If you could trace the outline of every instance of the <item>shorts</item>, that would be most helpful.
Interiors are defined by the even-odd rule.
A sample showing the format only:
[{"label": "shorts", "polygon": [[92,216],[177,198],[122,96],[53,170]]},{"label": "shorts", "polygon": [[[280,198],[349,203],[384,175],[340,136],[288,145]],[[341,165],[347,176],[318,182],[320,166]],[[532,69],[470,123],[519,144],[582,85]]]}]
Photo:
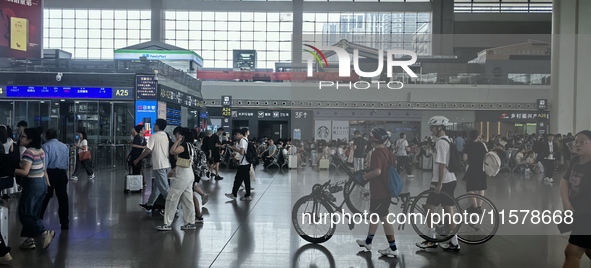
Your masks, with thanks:
[{"label": "shorts", "polygon": [[212,154],[213,163],[220,163],[221,161],[221,157],[219,153],[217,154]]},{"label": "shorts", "polygon": [[[450,198],[446,195],[440,194],[436,194],[433,192],[429,193],[426,203],[435,206],[443,205],[444,206],[455,206],[455,200],[453,200],[456,186],[457,182],[455,181],[451,181],[453,182],[443,183],[441,191],[442,192],[453,198]],[[431,182],[431,189],[435,188],[438,182]]]},{"label": "shorts", "polygon": [[579,247],[587,249],[591,249],[591,214],[586,214],[582,215],[574,215],[572,225],[572,231],[569,239],[569,243]]},{"label": "shorts", "polygon": [[384,217],[388,215],[389,211],[389,207],[391,203],[391,199],[390,198],[387,198],[383,199],[370,199],[370,213],[374,213],[381,217]]}]

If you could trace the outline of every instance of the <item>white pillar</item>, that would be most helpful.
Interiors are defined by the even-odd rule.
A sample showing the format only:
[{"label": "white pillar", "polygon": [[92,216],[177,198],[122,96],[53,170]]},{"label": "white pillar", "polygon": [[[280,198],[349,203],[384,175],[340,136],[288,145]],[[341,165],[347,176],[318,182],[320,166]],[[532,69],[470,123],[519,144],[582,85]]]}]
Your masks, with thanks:
[{"label": "white pillar", "polygon": [[591,129],[591,75],[589,71],[591,67],[591,40],[590,36],[591,30],[591,1],[579,0],[554,0],[553,6],[552,51],[552,96],[550,101],[551,107],[551,133],[560,133],[575,132],[586,129]]}]

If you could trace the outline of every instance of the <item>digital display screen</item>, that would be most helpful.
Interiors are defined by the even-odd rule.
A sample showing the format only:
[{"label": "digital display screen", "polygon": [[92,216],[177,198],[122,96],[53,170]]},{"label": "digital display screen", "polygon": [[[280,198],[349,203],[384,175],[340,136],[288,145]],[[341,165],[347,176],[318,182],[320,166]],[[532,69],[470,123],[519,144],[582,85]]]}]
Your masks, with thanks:
[{"label": "digital display screen", "polygon": [[133,89],[129,88],[118,88],[116,89],[108,87],[64,87],[42,86],[6,86],[6,97],[19,98],[34,98],[43,99],[47,98],[52,99],[56,98],[63,99],[133,99]]},{"label": "digital display screen", "polygon": [[181,125],[181,112],[180,107],[171,107],[167,106],[166,111],[166,120],[168,125],[179,126]]},{"label": "digital display screen", "polygon": [[158,81],[156,80],[154,75],[137,75],[136,78],[136,87],[137,99],[156,99],[157,97],[157,91]]},{"label": "digital display screen", "polygon": [[198,97],[189,95],[185,93],[176,90],[164,88],[160,88],[159,100],[169,102],[167,103],[172,103],[187,107],[203,107],[202,101]]}]

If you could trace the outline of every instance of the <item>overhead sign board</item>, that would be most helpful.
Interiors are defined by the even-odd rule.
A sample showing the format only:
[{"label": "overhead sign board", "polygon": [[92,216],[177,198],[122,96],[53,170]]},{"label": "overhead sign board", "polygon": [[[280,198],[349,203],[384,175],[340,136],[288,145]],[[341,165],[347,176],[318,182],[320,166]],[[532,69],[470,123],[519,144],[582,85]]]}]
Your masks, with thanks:
[{"label": "overhead sign board", "polygon": [[188,50],[173,51],[159,50],[132,50],[120,49],[114,51],[114,60],[137,60],[144,57],[148,60],[155,60],[164,61],[171,60],[182,61],[180,60],[189,61],[193,61],[197,63],[200,67],[203,67],[203,58],[195,52]]},{"label": "overhead sign board", "polygon": [[47,99],[127,99],[129,100],[134,99],[134,93],[133,88],[92,87],[66,87],[58,86],[60,87],[48,86],[20,86],[6,86],[5,95],[0,89],[0,95],[5,96],[8,98],[24,98]]}]

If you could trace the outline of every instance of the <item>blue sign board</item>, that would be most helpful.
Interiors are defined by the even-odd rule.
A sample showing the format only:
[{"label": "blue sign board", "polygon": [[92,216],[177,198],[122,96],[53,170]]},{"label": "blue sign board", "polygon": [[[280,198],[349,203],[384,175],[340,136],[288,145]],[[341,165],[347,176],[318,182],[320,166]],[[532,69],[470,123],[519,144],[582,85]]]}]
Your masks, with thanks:
[{"label": "blue sign board", "polygon": [[11,98],[24,98],[47,99],[134,99],[133,88],[122,88],[100,87],[74,87],[52,86],[6,86],[6,97]]},{"label": "blue sign board", "polygon": [[136,125],[143,125],[147,138],[153,133],[153,125],[155,124],[157,117],[157,101],[142,101],[138,100],[136,103],[136,110],[135,115],[136,121]]},{"label": "blue sign board", "polygon": [[200,112],[200,118],[203,119],[207,119],[208,117],[208,112],[202,112],[204,111]]}]

